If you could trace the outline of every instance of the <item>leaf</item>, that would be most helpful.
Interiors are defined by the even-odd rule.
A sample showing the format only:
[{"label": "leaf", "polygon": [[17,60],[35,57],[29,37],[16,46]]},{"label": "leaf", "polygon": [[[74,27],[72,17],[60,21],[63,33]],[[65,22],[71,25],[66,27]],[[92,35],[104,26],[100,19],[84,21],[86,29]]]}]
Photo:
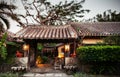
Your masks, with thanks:
[{"label": "leaf", "polygon": [[5,46],[1,46],[0,49],[0,54],[3,59],[6,59],[7,54],[7,50]]},{"label": "leaf", "polygon": [[5,33],[2,37],[1,42],[4,43],[5,43],[5,42],[7,38],[7,33]]},{"label": "leaf", "polygon": [[37,49],[41,51],[43,47],[42,44],[38,44]]},{"label": "leaf", "polygon": [[18,45],[16,43],[12,42],[6,42],[6,44],[11,45]]},{"label": "leaf", "polygon": [[10,24],[8,20],[9,19],[4,18],[6,17],[2,15],[0,15],[0,19],[3,20],[8,30],[10,27],[9,28]]}]

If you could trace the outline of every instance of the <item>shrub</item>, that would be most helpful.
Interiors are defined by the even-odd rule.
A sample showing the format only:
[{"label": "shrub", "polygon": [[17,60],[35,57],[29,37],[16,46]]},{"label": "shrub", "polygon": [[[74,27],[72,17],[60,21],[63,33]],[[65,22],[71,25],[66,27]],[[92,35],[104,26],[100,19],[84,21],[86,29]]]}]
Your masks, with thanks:
[{"label": "shrub", "polygon": [[88,77],[90,76],[84,73],[76,73],[72,76],[77,77]]},{"label": "shrub", "polygon": [[44,56],[42,56],[43,63],[46,63],[48,61],[48,57]]},{"label": "shrub", "polygon": [[10,73],[0,73],[0,77],[19,77],[17,73],[16,74]]},{"label": "shrub", "polygon": [[120,62],[120,55],[119,57],[120,53],[120,46],[86,46],[84,47],[79,47],[77,50],[78,58],[83,61],[88,62],[92,62],[90,61],[94,62],[98,62],[96,61],[101,62],[105,61],[116,62]]},{"label": "shrub", "polygon": [[87,46],[83,47],[79,47],[77,50],[77,54],[79,61],[80,61],[91,66],[90,71],[91,73],[98,74],[118,74],[120,73],[119,69],[120,69],[119,65],[120,63],[120,55],[119,57],[120,53],[120,46]]}]

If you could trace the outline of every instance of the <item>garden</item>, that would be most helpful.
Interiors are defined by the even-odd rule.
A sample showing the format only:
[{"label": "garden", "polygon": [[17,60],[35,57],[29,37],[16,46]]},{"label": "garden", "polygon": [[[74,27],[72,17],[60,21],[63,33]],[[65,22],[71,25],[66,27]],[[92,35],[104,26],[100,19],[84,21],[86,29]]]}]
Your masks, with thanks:
[{"label": "garden", "polygon": [[81,69],[80,70],[90,74],[99,75],[97,74],[102,75],[120,75],[120,71],[119,68],[120,70],[119,64],[120,66],[120,55],[119,57],[120,53],[120,46],[85,46],[83,47],[79,47],[77,50],[77,55],[80,65]]}]

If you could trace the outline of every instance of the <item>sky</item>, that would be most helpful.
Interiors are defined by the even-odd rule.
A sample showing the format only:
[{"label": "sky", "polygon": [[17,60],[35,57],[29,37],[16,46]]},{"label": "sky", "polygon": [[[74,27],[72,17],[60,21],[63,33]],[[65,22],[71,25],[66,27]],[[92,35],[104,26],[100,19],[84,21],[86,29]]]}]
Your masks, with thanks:
[{"label": "sky", "polygon": [[120,12],[120,0],[85,0],[87,1],[83,4],[83,8],[85,8],[91,10],[90,13],[86,14],[85,17],[85,18],[89,18],[90,17],[91,18],[95,16],[96,14],[101,13],[101,14],[105,11],[111,9],[112,11],[117,10],[115,11]]},{"label": "sky", "polygon": [[[83,9],[87,9],[91,10],[90,13],[85,14],[84,19],[92,18],[92,17],[96,16],[96,14],[100,13],[101,14],[105,11],[111,9],[112,11],[117,10],[115,11],[120,12],[120,0],[86,0],[84,4],[83,5]],[[16,27],[17,23],[16,23],[11,20],[9,20],[13,23],[11,23],[11,27],[9,31],[13,32],[14,33],[15,33],[22,28]],[[21,5],[20,0],[14,0],[17,1],[15,4],[17,3],[18,8],[19,9],[15,12],[22,13],[24,12]],[[53,3],[54,4],[59,3],[59,1],[66,1],[64,0],[47,0]],[[10,3],[11,0],[5,0],[8,1]],[[70,1],[72,0],[67,0]],[[79,1],[81,0],[76,0]]]}]

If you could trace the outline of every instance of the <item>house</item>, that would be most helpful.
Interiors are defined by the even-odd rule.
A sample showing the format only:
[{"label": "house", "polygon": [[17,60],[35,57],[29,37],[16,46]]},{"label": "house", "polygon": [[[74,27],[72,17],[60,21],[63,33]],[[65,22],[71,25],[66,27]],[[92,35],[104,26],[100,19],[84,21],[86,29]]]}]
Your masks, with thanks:
[{"label": "house", "polygon": [[113,36],[115,35],[120,36],[120,22],[96,22],[94,23],[70,23],[69,25],[59,26],[50,26],[42,25],[44,26],[34,25],[30,25],[24,28],[18,32],[16,33],[15,38],[22,39],[26,42],[25,43],[30,47],[25,47],[29,49],[24,49],[26,50],[30,53],[29,58],[30,64],[33,63],[35,63],[36,59],[37,49],[37,44],[40,43],[61,43],[65,44],[61,47],[61,45],[58,49],[58,57],[59,57],[63,56],[63,52],[64,52],[64,57],[69,56],[73,56],[77,55],[75,53],[77,46],[77,44],[95,44],[99,42],[103,42],[103,40],[102,38],[109,36]]},{"label": "house", "polygon": [[75,30],[77,33],[77,34],[81,40],[81,43],[85,45],[86,44],[93,44],[102,43],[103,42],[103,38],[105,37],[112,36],[120,36],[120,22],[94,22],[96,23],[92,22],[94,23],[72,23],[71,25]]}]

